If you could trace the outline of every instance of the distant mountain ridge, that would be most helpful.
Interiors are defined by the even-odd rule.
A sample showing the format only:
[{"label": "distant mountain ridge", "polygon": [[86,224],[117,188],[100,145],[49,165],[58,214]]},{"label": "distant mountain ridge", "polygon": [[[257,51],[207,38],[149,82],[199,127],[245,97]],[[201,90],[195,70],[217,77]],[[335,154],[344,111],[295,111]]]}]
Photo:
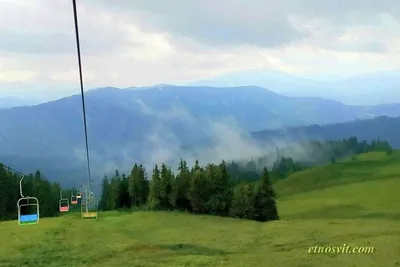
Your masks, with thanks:
[{"label": "distant mountain ridge", "polygon": [[396,99],[400,99],[400,70],[394,70],[371,73],[342,78],[332,79],[305,78],[293,75],[280,71],[268,69],[254,69],[229,73],[207,79],[189,83],[186,85],[195,86],[218,86],[216,87],[252,85],[267,88],[277,93],[289,96],[302,97],[319,97],[339,101],[343,103],[355,105],[372,105],[390,103],[396,102]]},{"label": "distant mountain ridge", "polygon": [[[160,85],[147,89],[121,89],[109,87],[92,90],[86,93],[86,100],[89,146],[92,164],[97,176],[116,168],[123,170],[131,167],[133,161],[152,165],[157,162],[173,160],[188,155],[188,148],[195,147],[203,154],[202,147],[213,144],[213,149],[204,154],[202,160],[208,160],[238,156],[246,156],[252,153],[244,139],[249,132],[295,126],[336,123],[385,115],[395,117],[400,115],[400,104],[369,106],[349,106],[334,101],[315,98],[306,98],[286,97],[262,88],[253,86],[229,88],[197,87]],[[9,109],[0,109],[0,162],[12,162],[14,167],[26,171],[32,171],[29,166],[34,162],[37,167],[62,180],[68,179],[72,181],[78,179],[78,173],[85,174],[85,163],[83,125],[80,95],[76,95],[30,107],[17,107]],[[73,177],[66,175],[64,170],[71,170]]]}]

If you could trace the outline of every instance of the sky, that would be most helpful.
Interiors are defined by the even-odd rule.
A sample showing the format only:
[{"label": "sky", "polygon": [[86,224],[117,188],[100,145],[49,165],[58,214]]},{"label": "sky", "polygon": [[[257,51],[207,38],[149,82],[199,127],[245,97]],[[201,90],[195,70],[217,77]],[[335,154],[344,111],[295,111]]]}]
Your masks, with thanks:
[{"label": "sky", "polygon": [[[344,76],[385,70],[400,69],[400,0],[394,0],[218,0],[111,0],[77,0],[85,88],[108,86],[124,87],[153,85],[163,83],[180,83],[200,80],[232,71],[259,68],[269,68],[301,76]],[[35,98],[48,99],[79,92],[79,79],[73,19],[72,0],[0,0],[0,97]]]}]

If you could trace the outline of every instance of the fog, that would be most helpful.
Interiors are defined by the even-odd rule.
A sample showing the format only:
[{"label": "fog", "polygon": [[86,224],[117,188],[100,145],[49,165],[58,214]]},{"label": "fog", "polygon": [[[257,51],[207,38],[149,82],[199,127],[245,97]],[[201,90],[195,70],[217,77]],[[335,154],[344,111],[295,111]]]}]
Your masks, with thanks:
[{"label": "fog", "polygon": [[[282,156],[291,156],[294,160],[309,161],[319,155],[312,154],[306,143],[291,140],[286,136],[261,143],[254,140],[249,133],[239,127],[234,118],[228,117],[221,119],[199,119],[189,113],[184,107],[177,105],[172,106],[164,112],[157,112],[138,99],[142,113],[150,114],[157,117],[159,122],[156,126],[154,131],[148,133],[141,142],[125,141],[122,146],[90,149],[91,166],[94,183],[98,186],[104,175],[112,175],[117,168],[120,173],[129,174],[134,164],[142,164],[146,167],[149,180],[155,164],[167,163],[175,173],[180,159],[185,159],[191,167],[197,158],[202,166],[211,163],[219,163],[223,160],[229,162],[233,160],[238,162],[263,157],[262,166],[256,166],[260,169],[265,166],[271,167],[277,156],[277,148],[284,148]],[[179,123],[184,126],[198,131],[207,136],[207,144],[198,144],[193,136],[194,143],[188,148],[183,146],[182,138],[165,126],[171,123]],[[86,157],[84,149],[76,148],[74,153],[79,165],[86,164]]]}]

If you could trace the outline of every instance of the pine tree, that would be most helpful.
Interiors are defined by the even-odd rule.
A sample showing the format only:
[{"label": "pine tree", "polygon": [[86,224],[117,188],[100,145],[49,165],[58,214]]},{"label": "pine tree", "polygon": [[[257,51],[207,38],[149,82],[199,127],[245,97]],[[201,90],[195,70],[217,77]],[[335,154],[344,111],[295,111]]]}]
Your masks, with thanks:
[{"label": "pine tree", "polygon": [[145,167],[143,165],[139,165],[139,174],[138,178],[139,195],[138,200],[140,205],[145,205],[147,199],[149,188],[149,182],[147,178],[147,175]]},{"label": "pine tree", "polygon": [[157,164],[156,164],[153,170],[152,179],[150,182],[149,194],[148,199],[148,205],[150,209],[160,209],[161,207],[161,193],[162,187],[161,189],[162,183],[161,185],[160,171],[158,168]]},{"label": "pine tree", "polygon": [[131,199],[128,190],[128,179],[125,174],[122,174],[121,180],[120,182],[120,186],[119,193],[120,191],[119,202],[119,206],[122,208],[126,209],[131,207]]},{"label": "pine tree", "polygon": [[107,175],[105,175],[102,181],[102,194],[101,199],[99,204],[99,208],[104,211],[109,210],[110,206],[109,208],[108,202],[110,191],[110,184]]},{"label": "pine tree", "polygon": [[275,200],[276,196],[274,189],[273,191],[272,183],[269,177],[269,173],[267,168],[265,167],[262,174],[260,178],[258,189],[256,195],[256,201],[255,214],[254,218],[259,221],[279,220],[279,218],[276,204]]},{"label": "pine tree", "polygon": [[138,206],[140,205],[139,201],[140,203],[139,196],[140,198],[139,188],[140,172],[138,165],[135,163],[128,178],[128,192],[131,200],[131,204],[134,206]]},{"label": "pine tree", "polygon": [[119,209],[120,207],[120,188],[121,178],[118,171],[116,169],[114,177],[112,177],[111,182],[110,202],[110,209],[112,210]]},{"label": "pine tree", "polygon": [[246,219],[255,219],[255,194],[253,184],[251,183],[246,184],[242,183],[234,187],[232,202],[231,207],[229,211],[229,216],[236,217]]},{"label": "pine tree", "polygon": [[172,208],[171,201],[173,193],[172,188],[173,190],[172,177],[172,171],[163,163],[161,166],[161,175],[160,173],[161,179],[161,189],[160,194],[161,200],[160,198],[161,203],[160,204],[162,209],[168,209],[168,210]]},{"label": "pine tree", "polygon": [[227,171],[225,162],[224,161],[218,166],[213,164],[209,164],[206,169],[207,176],[207,180],[208,180],[211,187],[209,193],[210,195],[207,204],[209,210],[211,214],[225,215],[228,213],[231,200],[231,193],[229,181],[229,177]]},{"label": "pine tree", "polygon": [[175,195],[176,189],[176,178],[171,168],[172,167],[168,167],[169,184],[167,185],[167,189],[169,206],[171,209],[175,209],[176,207],[176,193]]},{"label": "pine tree", "polygon": [[196,159],[195,162],[195,164],[192,170],[194,172],[201,169],[198,159]]},{"label": "pine tree", "polygon": [[182,159],[180,159],[180,161],[178,169],[178,173],[176,177],[176,181],[174,189],[175,200],[176,206],[179,209],[186,210],[190,210],[191,209],[188,191],[189,186],[190,188],[191,179],[191,175],[186,161]]},{"label": "pine tree", "polygon": [[199,169],[195,170],[193,174],[189,191],[190,200],[191,206],[193,211],[197,213],[204,213],[207,211],[206,200],[207,202],[206,196],[207,198],[207,183],[206,178],[204,172],[200,167]]}]

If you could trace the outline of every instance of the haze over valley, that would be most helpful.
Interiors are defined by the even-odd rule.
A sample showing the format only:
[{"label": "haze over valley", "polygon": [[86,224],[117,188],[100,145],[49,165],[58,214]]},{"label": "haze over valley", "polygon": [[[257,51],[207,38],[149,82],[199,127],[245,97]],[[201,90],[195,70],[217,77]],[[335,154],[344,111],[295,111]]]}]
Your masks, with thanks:
[{"label": "haze over valley", "polygon": [[[225,160],[244,160],[273,153],[277,147],[294,146],[302,150],[308,149],[302,142],[309,140],[332,140],[354,136],[368,141],[379,138],[387,140],[396,147],[400,147],[398,139],[400,119],[373,119],[381,116],[400,117],[400,104],[387,104],[371,106],[355,106],[345,105],[335,101],[316,98],[289,97],[277,94],[263,88],[251,86],[230,88],[161,85],[150,88],[120,89],[111,87],[101,88],[89,91],[86,95],[90,153],[96,182],[105,174],[117,169],[128,171],[133,162],[142,162],[149,167],[162,161],[176,166],[178,158],[186,158],[192,163],[197,159],[204,163]],[[79,94],[54,101],[29,107],[18,107],[0,110],[0,124],[8,126],[0,128],[0,160],[27,172],[38,166],[50,177],[60,181],[74,183],[85,176],[85,159],[81,99]],[[309,126],[315,124],[328,125],[323,127]]]}]

